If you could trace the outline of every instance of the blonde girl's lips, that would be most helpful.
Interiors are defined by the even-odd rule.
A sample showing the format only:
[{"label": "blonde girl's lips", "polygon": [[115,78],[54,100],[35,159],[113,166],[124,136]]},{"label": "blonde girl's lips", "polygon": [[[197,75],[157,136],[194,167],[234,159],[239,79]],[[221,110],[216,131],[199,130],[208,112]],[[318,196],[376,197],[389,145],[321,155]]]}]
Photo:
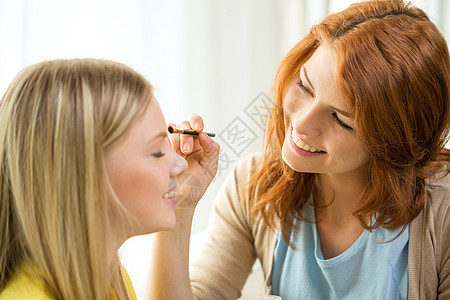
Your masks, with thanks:
[{"label": "blonde girl's lips", "polygon": [[176,187],[175,183],[172,187],[169,187],[167,191],[163,194],[163,198],[167,198],[175,196],[174,195],[174,191]]},{"label": "blonde girl's lips", "polygon": [[167,192],[163,194],[163,200],[173,206],[177,205],[177,200],[173,192]]},{"label": "blonde girl's lips", "polygon": [[169,198],[174,197],[174,193],[172,192],[167,192],[163,194],[163,198]]},{"label": "blonde girl's lips", "polygon": [[168,203],[173,206],[177,205],[177,200],[175,196],[174,189],[175,191],[176,186],[174,186],[170,188],[165,192],[162,197],[164,201]]},{"label": "blonde girl's lips", "polygon": [[168,198],[164,198],[164,200],[172,206],[176,206],[178,202],[177,203],[176,197],[172,197]]}]

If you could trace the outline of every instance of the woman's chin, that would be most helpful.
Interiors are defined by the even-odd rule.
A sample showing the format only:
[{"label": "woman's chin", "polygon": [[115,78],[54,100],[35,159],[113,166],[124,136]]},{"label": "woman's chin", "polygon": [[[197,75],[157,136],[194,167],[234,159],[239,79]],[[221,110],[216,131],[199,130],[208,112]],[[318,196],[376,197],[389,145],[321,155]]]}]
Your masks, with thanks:
[{"label": "woman's chin", "polygon": [[282,148],[282,158],[285,163],[293,170],[297,172],[301,172],[302,170],[299,169],[298,163],[294,153],[289,149],[289,145],[286,143],[288,143],[285,139],[285,141]]}]

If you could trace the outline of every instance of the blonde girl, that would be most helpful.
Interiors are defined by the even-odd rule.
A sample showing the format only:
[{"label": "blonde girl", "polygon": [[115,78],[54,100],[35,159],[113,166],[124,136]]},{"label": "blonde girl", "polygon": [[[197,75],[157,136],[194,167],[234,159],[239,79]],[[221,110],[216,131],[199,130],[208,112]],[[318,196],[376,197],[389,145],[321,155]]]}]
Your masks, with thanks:
[{"label": "blonde girl", "polygon": [[[166,123],[157,102],[152,93],[152,87],[144,77],[125,65],[109,61],[88,59],[46,61],[26,68],[18,74],[9,87],[0,103],[0,299],[136,299],[131,282],[117,255],[117,250],[126,239],[135,235],[171,229],[175,224],[176,192],[183,189],[176,186],[176,176],[185,172],[196,174],[205,187],[215,172],[213,161],[217,161],[217,145],[204,134],[199,135],[195,146],[202,152],[194,159],[188,157],[194,166],[173,151],[168,140]],[[198,163],[205,159],[209,162],[207,171]]]}]

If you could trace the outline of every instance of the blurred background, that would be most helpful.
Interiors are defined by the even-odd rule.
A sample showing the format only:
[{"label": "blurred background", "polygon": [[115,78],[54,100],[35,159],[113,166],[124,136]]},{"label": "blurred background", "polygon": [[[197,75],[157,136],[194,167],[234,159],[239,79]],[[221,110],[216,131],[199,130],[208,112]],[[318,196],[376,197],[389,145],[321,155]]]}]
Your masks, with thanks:
[{"label": "blurred background", "polygon": [[[207,131],[215,132],[221,148],[218,174],[199,205],[194,219],[193,230],[192,253],[206,230],[213,201],[227,175],[238,161],[248,154],[261,150],[263,140],[262,119],[271,101],[270,90],[278,63],[291,47],[297,43],[307,32],[312,24],[319,22],[326,15],[343,9],[355,0],[174,0],[12,0],[0,0],[0,91],[2,95],[10,81],[25,66],[44,60],[59,58],[91,57],[115,60],[127,64],[145,76],[155,87],[155,93],[168,122],[177,123],[186,119],[190,113],[198,113],[204,118]],[[146,274],[149,263],[147,254],[151,245],[151,235],[132,238],[121,249],[122,260],[133,281],[138,297],[142,297]],[[450,32],[450,16],[450,0],[417,0],[411,2],[426,11],[448,40]]]}]

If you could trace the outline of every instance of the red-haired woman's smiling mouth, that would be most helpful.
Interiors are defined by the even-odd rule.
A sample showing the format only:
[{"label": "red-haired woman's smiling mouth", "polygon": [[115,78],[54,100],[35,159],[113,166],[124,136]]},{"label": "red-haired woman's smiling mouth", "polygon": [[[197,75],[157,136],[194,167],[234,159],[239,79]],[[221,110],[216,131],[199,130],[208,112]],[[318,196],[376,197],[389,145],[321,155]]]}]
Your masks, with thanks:
[{"label": "red-haired woman's smiling mouth", "polygon": [[291,129],[291,137],[296,146],[303,150],[313,153],[325,153],[325,151],[323,151],[312,146],[308,144],[303,141],[298,137],[293,129]]}]

